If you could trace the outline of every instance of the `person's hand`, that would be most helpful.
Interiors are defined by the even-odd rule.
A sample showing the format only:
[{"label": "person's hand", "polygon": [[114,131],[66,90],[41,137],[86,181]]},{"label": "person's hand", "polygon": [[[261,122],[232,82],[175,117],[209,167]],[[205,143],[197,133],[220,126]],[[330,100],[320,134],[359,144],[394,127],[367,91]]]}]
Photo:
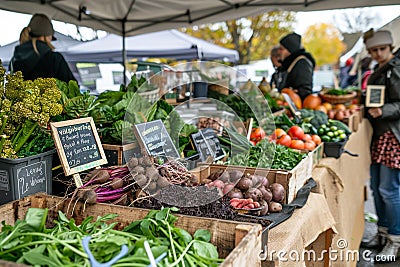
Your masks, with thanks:
[{"label": "person's hand", "polygon": [[372,108],[368,110],[368,112],[373,118],[377,118],[381,116],[382,114],[382,109],[380,108]]}]

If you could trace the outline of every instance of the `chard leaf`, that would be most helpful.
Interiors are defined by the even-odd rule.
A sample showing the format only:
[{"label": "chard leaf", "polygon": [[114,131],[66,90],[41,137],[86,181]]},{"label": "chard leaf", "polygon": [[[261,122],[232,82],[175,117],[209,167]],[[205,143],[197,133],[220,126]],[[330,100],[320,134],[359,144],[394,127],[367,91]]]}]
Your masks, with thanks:
[{"label": "chard leaf", "polygon": [[211,234],[209,230],[202,229],[198,229],[194,234],[194,239],[197,240],[206,242],[210,242],[211,238]]},{"label": "chard leaf", "polygon": [[33,208],[29,208],[26,214],[25,219],[25,220],[30,227],[36,231],[41,232],[42,232],[45,226],[46,221],[48,212],[48,209]]},{"label": "chard leaf", "polygon": [[213,258],[217,259],[218,257],[218,253],[217,249],[213,244],[201,241],[196,241],[193,245],[194,252],[201,257],[209,258]]},{"label": "chard leaf", "polygon": [[52,259],[45,255],[43,253],[45,249],[45,245],[40,245],[39,247],[32,249],[27,252],[23,254],[23,259],[24,257],[25,261],[32,265],[48,266],[52,267],[53,265],[54,267],[58,266]]},{"label": "chard leaf", "polygon": [[179,228],[175,228],[174,230],[175,234],[179,237],[179,239],[183,241],[185,246],[192,241],[192,237],[188,232],[183,229]]}]

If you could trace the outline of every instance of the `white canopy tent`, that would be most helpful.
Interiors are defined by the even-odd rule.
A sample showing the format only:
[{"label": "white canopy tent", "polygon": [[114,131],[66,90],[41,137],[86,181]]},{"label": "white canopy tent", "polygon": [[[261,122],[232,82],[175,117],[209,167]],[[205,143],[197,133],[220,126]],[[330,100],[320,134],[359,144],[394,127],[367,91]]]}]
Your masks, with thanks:
[{"label": "white canopy tent", "polygon": [[137,34],[214,22],[218,22],[261,13],[274,10],[309,11],[384,5],[399,4],[398,0],[311,0],[201,0],[124,0],[38,0],[1,0],[0,9],[30,14],[39,12],[44,13],[53,19],[91,28],[104,30],[108,32],[124,36],[129,36]]},{"label": "white canopy tent", "polygon": [[[388,30],[392,33],[394,50],[395,51],[400,48],[400,37],[398,33],[400,32],[400,16],[398,16],[398,17],[376,30]],[[367,51],[366,51],[364,46],[362,32],[358,40],[350,50],[339,59],[342,63],[344,62],[349,58],[357,54],[358,59],[361,58],[365,57],[367,55]]]},{"label": "white canopy tent", "polygon": [[28,14],[39,13],[46,13],[51,19],[88,27],[95,29],[102,30],[122,36],[122,58],[124,63],[126,59],[125,37],[138,34],[182,27],[224,21],[254,15],[273,10],[305,11],[328,10],[332,9],[390,5],[399,4],[398,0],[321,0],[200,0],[155,0],[151,1],[145,0],[57,0],[1,0],[0,9]]},{"label": "white canopy tent", "polygon": [[[231,62],[237,62],[239,59],[238,51],[225,48],[188,35],[173,29],[133,36],[125,38],[126,48],[126,54],[128,58],[143,58],[147,57],[172,58],[179,60],[187,59],[214,60],[218,59]],[[84,43],[70,47],[66,47],[61,50],[67,61],[72,62],[122,62],[122,53],[121,55],[122,39],[119,35],[111,34],[104,38]]]}]

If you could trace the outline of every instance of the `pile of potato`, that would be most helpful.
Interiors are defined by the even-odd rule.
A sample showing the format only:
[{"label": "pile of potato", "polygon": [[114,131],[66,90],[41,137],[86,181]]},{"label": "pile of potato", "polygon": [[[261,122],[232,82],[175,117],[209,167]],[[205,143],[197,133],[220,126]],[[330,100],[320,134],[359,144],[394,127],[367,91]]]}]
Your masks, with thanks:
[{"label": "pile of potato", "polygon": [[256,209],[258,210],[257,214],[263,216],[271,212],[278,212],[282,210],[282,205],[285,199],[286,193],[284,187],[278,183],[269,184],[267,177],[256,174],[252,175],[248,173],[246,174],[239,170],[227,171],[220,170],[220,171],[213,173],[204,181],[208,187],[217,187],[223,195],[227,195],[230,200],[230,205],[235,209],[244,209],[251,210]]}]

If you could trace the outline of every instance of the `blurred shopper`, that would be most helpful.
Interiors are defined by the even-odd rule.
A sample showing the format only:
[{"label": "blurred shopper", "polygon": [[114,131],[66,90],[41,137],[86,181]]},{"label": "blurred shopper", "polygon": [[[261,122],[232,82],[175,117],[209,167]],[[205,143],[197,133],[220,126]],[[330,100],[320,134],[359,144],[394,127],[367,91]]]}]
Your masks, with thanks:
[{"label": "blurred shopper", "polygon": [[371,56],[377,63],[373,71],[368,80],[368,85],[385,85],[385,102],[382,107],[368,108],[366,114],[373,128],[373,134],[371,148],[371,188],[373,192],[375,206],[378,218],[378,233],[376,237],[364,246],[370,247],[374,245],[379,246],[385,245],[381,251],[374,259],[380,261],[390,260],[398,254],[400,243],[400,141],[400,56],[392,53],[393,47],[393,39],[390,31],[376,31],[370,30],[364,34],[364,42],[367,50]]},{"label": "blurred shopper", "polygon": [[305,51],[301,44],[301,36],[296,33],[292,33],[283,37],[280,41],[279,53],[281,57],[282,82],[278,86],[279,91],[285,88],[291,88],[297,92],[303,101],[312,92],[313,84],[313,73],[315,66],[315,61],[311,54]]},{"label": "blurred shopper", "polygon": [[339,84],[340,88],[347,88],[350,84],[351,86],[356,79],[357,81],[357,76],[351,75],[350,74],[350,70],[351,72],[354,63],[354,59],[351,57],[346,60],[345,65],[340,68],[339,80]]},{"label": "blurred shopper", "polygon": [[279,87],[277,85],[281,83],[282,83],[282,77],[281,66],[279,50],[279,46],[274,46],[271,50],[270,55],[271,61],[275,70],[276,71],[272,74],[270,84],[271,88],[275,88]]},{"label": "blurred shopper", "polygon": [[361,60],[361,74],[362,72],[361,87],[362,91],[365,91],[367,86],[368,79],[372,72],[371,67],[372,58],[370,57],[366,57]]},{"label": "blurred shopper", "polygon": [[43,14],[34,14],[31,19],[28,26],[23,29],[20,35],[20,45],[16,46],[13,57],[10,64],[10,69],[12,72],[21,71],[25,80],[33,80],[39,77],[46,78],[56,78],[63,81],[68,82],[71,80],[76,80],[63,56],[58,52],[54,52],[54,47],[51,43],[52,40],[56,40],[53,35],[54,31],[53,26],[49,18]]}]

